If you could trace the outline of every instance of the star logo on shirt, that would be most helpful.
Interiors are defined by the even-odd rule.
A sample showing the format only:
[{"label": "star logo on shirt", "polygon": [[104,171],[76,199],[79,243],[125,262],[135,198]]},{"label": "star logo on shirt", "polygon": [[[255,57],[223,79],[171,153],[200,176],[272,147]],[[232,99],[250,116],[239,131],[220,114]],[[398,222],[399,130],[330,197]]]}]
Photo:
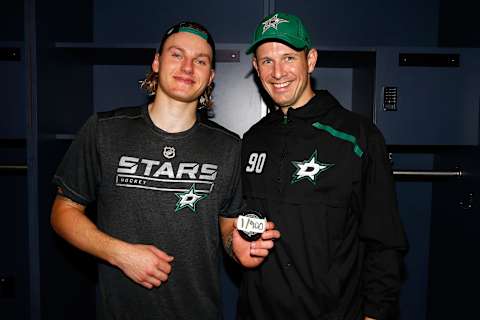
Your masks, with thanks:
[{"label": "star logo on shirt", "polygon": [[297,170],[292,176],[292,184],[299,181],[303,179],[308,179],[311,183],[315,184],[315,182],[317,175],[325,171],[335,164],[323,163],[317,160],[317,151],[315,150],[308,160],[300,161],[292,161],[292,165],[293,164]]},{"label": "star logo on shirt", "polygon": [[189,190],[185,192],[181,193],[175,193],[178,199],[176,206],[175,212],[176,212],[186,207],[187,207],[194,212],[196,212],[196,206],[197,202],[207,197],[207,195],[199,195],[195,189],[195,185],[193,184]]},{"label": "star logo on shirt", "polygon": [[263,29],[262,34],[264,33],[271,28],[274,28],[276,31],[278,27],[278,24],[288,22],[290,21],[284,19],[278,18],[278,14],[275,14],[275,15],[263,23]]}]

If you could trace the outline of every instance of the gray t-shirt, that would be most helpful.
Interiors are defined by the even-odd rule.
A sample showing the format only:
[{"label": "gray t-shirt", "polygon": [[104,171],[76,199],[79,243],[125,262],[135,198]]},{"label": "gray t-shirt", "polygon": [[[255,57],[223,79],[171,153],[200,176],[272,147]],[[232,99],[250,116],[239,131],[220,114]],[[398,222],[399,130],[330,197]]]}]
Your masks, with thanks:
[{"label": "gray t-shirt", "polygon": [[220,315],[219,278],[218,269],[220,246],[218,215],[233,217],[243,207],[240,189],[239,166],[240,139],[234,134],[209,121],[197,123],[187,131],[171,134],[161,130],[152,123],[146,106],[120,109],[92,116],[84,126],[66,154],[54,177],[54,183],[63,189],[64,194],[76,202],[85,205],[97,201],[97,226],[104,232],[116,238],[132,243],[151,244],[175,257],[168,282],[157,288],[149,290],[133,282],[118,269],[107,264],[99,264],[99,281],[104,319],[218,319]]}]

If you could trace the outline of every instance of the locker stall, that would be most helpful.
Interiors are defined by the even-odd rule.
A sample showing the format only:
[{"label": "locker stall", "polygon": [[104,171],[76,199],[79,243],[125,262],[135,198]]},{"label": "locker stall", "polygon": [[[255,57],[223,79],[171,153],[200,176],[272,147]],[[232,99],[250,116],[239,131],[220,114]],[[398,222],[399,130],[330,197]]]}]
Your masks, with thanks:
[{"label": "locker stall", "polygon": [[24,32],[23,3],[19,1],[11,4],[0,11],[0,94],[2,98],[0,105],[2,112],[0,119],[0,200],[2,204],[0,228],[0,249],[1,253],[0,262],[0,318],[26,320],[28,315],[29,295],[29,263],[28,222],[28,194],[27,149],[26,132],[27,124],[26,71],[27,67]]}]

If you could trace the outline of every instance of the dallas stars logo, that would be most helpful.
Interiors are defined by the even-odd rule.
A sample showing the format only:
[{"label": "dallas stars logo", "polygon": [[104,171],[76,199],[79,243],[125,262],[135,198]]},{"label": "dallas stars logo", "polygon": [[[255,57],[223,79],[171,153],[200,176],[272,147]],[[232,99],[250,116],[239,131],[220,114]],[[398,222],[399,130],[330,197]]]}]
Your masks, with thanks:
[{"label": "dallas stars logo", "polygon": [[278,26],[278,24],[286,22],[290,22],[289,21],[284,19],[278,18],[278,14],[275,14],[275,15],[263,23],[263,30],[262,34],[266,32],[268,29],[273,28],[276,30],[277,30]]},{"label": "dallas stars logo", "polygon": [[317,151],[315,151],[308,160],[300,161],[292,161],[292,165],[293,164],[297,170],[292,176],[292,184],[303,179],[308,179],[311,183],[315,184],[315,182],[317,175],[325,171],[335,164],[322,163],[317,160]]},{"label": "dallas stars logo", "polygon": [[201,195],[197,194],[195,189],[195,185],[193,184],[189,190],[183,193],[175,193],[178,199],[176,206],[175,212],[176,212],[186,207],[187,207],[194,212],[196,212],[196,203],[201,200],[207,197],[207,195]]}]

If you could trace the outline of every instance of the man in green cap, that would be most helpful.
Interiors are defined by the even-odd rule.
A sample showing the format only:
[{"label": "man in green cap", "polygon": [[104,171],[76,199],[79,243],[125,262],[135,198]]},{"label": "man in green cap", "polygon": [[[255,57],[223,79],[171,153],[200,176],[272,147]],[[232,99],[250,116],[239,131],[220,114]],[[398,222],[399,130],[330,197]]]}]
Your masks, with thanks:
[{"label": "man in green cap", "polygon": [[[252,45],[247,52],[253,54],[253,65],[264,88],[276,105],[276,109],[252,127],[244,136],[241,165],[243,190],[249,209],[261,212],[274,224],[282,236],[263,247],[271,250],[261,258],[245,255],[242,249],[243,243],[237,236],[232,239],[233,254],[242,265],[247,266],[242,282],[238,310],[238,319],[345,319],[350,320],[389,319],[397,315],[403,257],[407,249],[407,243],[397,208],[393,177],[382,134],[371,121],[345,109],[326,91],[316,91],[312,89],[310,74],[314,71],[317,60],[317,52],[313,47],[308,33],[298,16],[278,12],[267,17],[257,27]],[[261,240],[252,243],[252,250],[266,244]]]}]

